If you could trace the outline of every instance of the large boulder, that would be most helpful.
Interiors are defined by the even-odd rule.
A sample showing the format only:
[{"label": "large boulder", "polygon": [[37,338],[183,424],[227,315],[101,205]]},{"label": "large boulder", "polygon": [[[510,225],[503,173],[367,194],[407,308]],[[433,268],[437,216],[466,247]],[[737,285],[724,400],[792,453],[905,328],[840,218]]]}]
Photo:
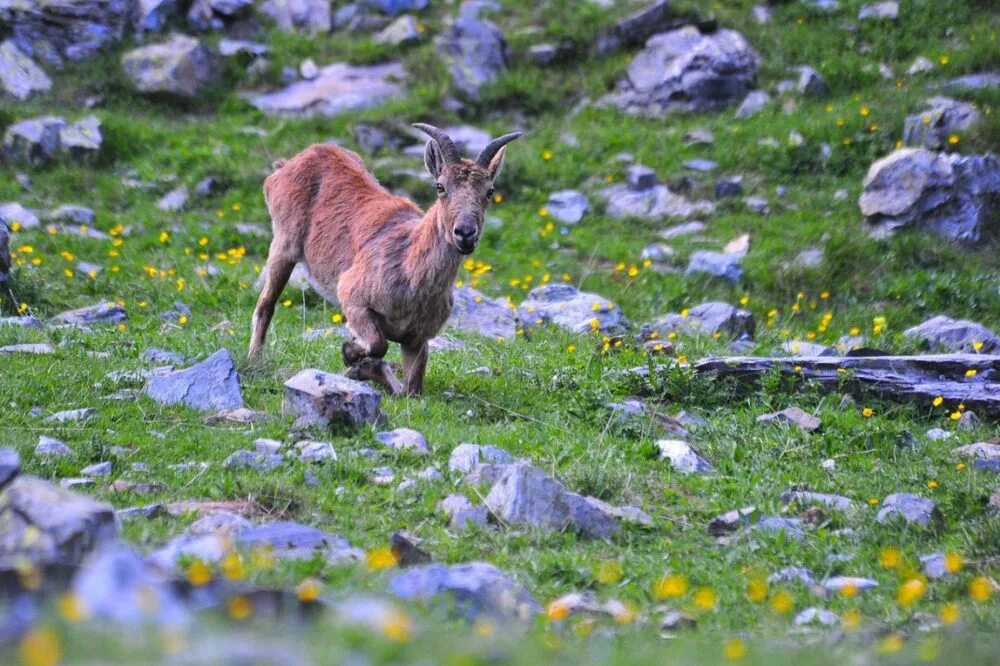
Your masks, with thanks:
[{"label": "large boulder", "polygon": [[145,387],[145,393],[156,402],[167,405],[182,404],[195,409],[215,411],[237,409],[244,407],[240,386],[239,376],[231,356],[227,350],[221,349],[202,362],[185,369],[153,374]]},{"label": "large boulder", "polygon": [[5,131],[3,142],[3,154],[5,159],[11,163],[38,166],[51,162],[57,155],[60,147],[60,133],[66,126],[66,122],[63,118],[54,116],[44,116],[22,120],[11,124]]},{"label": "large boulder", "polygon": [[502,300],[489,298],[471,287],[455,287],[453,291],[454,305],[448,325],[461,331],[472,333],[495,339],[511,339],[516,335],[518,319],[515,309]]},{"label": "large boulder", "polygon": [[755,321],[752,313],[723,302],[708,302],[697,305],[684,313],[671,313],[642,326],[643,338],[649,339],[655,336],[664,339],[673,332],[701,335],[710,335],[721,334],[733,339],[751,339],[755,329]]},{"label": "large boulder", "polygon": [[645,49],[634,57],[629,65],[626,77],[619,82],[617,91],[609,98],[622,111],[658,116],[671,111],[699,112],[716,109],[743,100],[749,91],[756,87],[759,56],[738,32],[723,30],[703,35],[694,25],[656,35],[647,40]]},{"label": "large boulder", "polygon": [[905,337],[916,340],[930,347],[956,353],[966,353],[977,352],[988,354],[1000,350],[1000,336],[984,326],[973,321],[952,319],[946,316],[940,315],[927,320],[917,326],[907,329],[904,333]]},{"label": "large boulder", "polygon": [[482,87],[491,83],[507,68],[510,60],[510,52],[509,47],[500,29],[488,20],[464,13],[449,23],[437,41],[437,47],[448,68],[454,87],[459,94],[471,100],[479,100]]},{"label": "large boulder", "polygon": [[269,93],[252,94],[249,98],[252,105],[267,114],[276,116],[309,117],[317,115],[330,116],[377,107],[402,95],[401,81],[405,78],[405,71],[399,62],[390,62],[371,66],[356,66],[343,63],[335,63],[321,68],[315,78],[296,82],[281,90]]},{"label": "large boulder", "polygon": [[906,118],[904,124],[903,143],[910,146],[921,146],[933,150],[943,150],[949,148],[949,137],[966,131],[981,120],[981,114],[973,105],[945,97],[933,97],[925,103],[925,109]]},{"label": "large boulder", "polygon": [[0,44],[0,94],[4,94],[22,101],[35,94],[42,94],[51,90],[51,81],[42,69],[18,48],[14,41],[8,40]]},{"label": "large boulder", "polygon": [[1000,159],[991,154],[979,155],[940,154],[920,148],[903,148],[872,164],[864,181],[864,188],[859,200],[860,209],[875,236],[885,236],[900,228],[913,227],[926,230],[953,241],[977,241],[986,230],[984,225],[996,220],[1000,205]]},{"label": "large boulder", "polygon": [[123,54],[122,63],[124,72],[138,91],[150,95],[164,95],[190,99],[197,97],[204,87],[217,82],[219,75],[219,69],[213,53],[197,38],[181,35],[174,35],[167,41],[138,48]]},{"label": "large boulder", "polygon": [[314,369],[305,369],[285,382],[284,408],[295,418],[295,427],[300,428],[314,426],[330,427],[339,424],[357,426],[380,421],[383,417],[381,410],[381,393],[366,384],[343,376]]},{"label": "large boulder", "polygon": [[271,18],[277,28],[285,32],[301,32],[314,35],[329,32],[332,27],[331,3],[326,0],[266,0],[259,8],[262,13]]},{"label": "large boulder", "polygon": [[60,564],[74,566],[79,565],[86,555],[97,546],[114,539],[116,532],[114,511],[111,506],[61,488],[41,479],[19,475],[0,492],[0,569],[14,568],[23,560],[36,565]]},{"label": "large boulder", "polygon": [[446,604],[462,617],[471,620],[481,618],[531,620],[541,611],[540,606],[526,589],[505,573],[488,563],[473,562],[465,564],[448,566],[433,564],[409,568],[393,576],[389,583],[389,591],[397,597],[426,604]]},{"label": "large boulder", "polygon": [[518,307],[519,318],[528,326],[552,324],[566,331],[577,333],[600,332],[606,334],[620,334],[626,332],[630,324],[621,309],[612,302],[598,295],[577,290],[574,286],[567,284],[549,284],[534,289],[528,294],[528,298]]},{"label": "large boulder", "polygon": [[0,0],[0,25],[5,25],[10,29],[12,39],[25,54],[52,64],[61,65],[65,60],[78,61],[91,57],[104,47],[121,39],[130,20],[131,0]]}]

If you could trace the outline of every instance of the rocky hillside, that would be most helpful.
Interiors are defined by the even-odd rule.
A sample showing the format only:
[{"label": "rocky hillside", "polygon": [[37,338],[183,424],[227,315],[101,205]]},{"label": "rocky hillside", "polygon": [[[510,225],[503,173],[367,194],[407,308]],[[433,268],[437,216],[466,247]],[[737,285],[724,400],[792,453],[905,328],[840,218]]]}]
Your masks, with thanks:
[{"label": "rocky hillside", "polygon": [[[815,0],[707,2],[650,0],[0,0],[0,369],[0,663],[139,663],[662,662],[664,650],[693,662],[994,661],[1000,615],[1000,129],[1000,17],[989,2]],[[282,295],[261,364],[243,362],[272,232],[260,188],[276,163],[317,142],[356,150],[385,187],[426,207],[436,196],[416,122],[434,123],[470,157],[501,133],[517,131],[487,211],[484,239],[459,270],[449,325],[433,340],[423,398],[399,398],[347,376],[339,349],[349,335],[339,304],[323,300],[300,265]]]}]

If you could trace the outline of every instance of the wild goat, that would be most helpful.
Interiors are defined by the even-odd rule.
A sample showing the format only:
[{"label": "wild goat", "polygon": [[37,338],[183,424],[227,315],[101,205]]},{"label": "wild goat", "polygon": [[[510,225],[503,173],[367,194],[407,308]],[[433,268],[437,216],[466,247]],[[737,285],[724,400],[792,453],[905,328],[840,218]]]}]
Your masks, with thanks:
[{"label": "wild goat", "polygon": [[[473,161],[462,158],[454,142],[444,131],[426,124],[413,125],[431,137],[424,149],[424,164],[436,183],[437,201],[424,213],[408,199],[392,195],[377,182],[356,153],[330,145],[313,145],[279,166],[264,182],[264,198],[272,219],[273,235],[267,262],[267,277],[254,312],[249,357],[259,358],[277,301],[297,262],[305,262],[313,286],[326,300],[339,300],[352,338],[341,347],[343,357],[354,379],[373,379],[394,394],[421,394],[428,356],[428,341],[439,333],[452,312],[452,288],[464,255],[472,254],[481,238],[486,208],[494,193],[493,183],[504,165],[505,145],[522,134],[517,131],[492,140]],[[401,344],[405,388],[383,360],[389,340]]]}]

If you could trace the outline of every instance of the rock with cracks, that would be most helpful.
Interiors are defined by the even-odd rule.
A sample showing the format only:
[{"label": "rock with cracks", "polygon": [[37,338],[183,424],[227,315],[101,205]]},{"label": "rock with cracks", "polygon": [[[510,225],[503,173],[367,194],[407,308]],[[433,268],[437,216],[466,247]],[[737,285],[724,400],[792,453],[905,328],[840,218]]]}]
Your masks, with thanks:
[{"label": "rock with cracks", "polygon": [[528,294],[528,298],[519,306],[518,313],[521,320],[527,326],[547,325],[551,324],[573,333],[589,333],[597,331],[607,335],[621,334],[627,331],[629,323],[621,309],[612,302],[597,295],[580,291],[568,284],[549,284],[534,289]]},{"label": "rock with cracks", "polygon": [[698,305],[683,313],[671,313],[642,326],[642,330],[644,339],[658,338],[666,340],[670,333],[676,332],[694,335],[710,335],[721,334],[733,339],[752,339],[755,328],[755,321],[752,313],[723,302],[707,302]]},{"label": "rock with cracks", "polygon": [[988,354],[1000,351],[1000,336],[984,326],[975,322],[966,320],[956,320],[943,315],[934,317],[904,331],[904,336],[918,341],[930,348],[957,353],[971,353],[976,352]]},{"label": "rock with cracks", "polygon": [[482,88],[491,83],[507,68],[510,60],[510,50],[503,34],[497,26],[488,20],[464,13],[451,21],[437,41],[438,52],[446,63],[456,92],[465,98],[475,100],[480,98]]},{"label": "rock with cracks", "polygon": [[18,48],[13,41],[8,40],[0,43],[0,92],[21,101],[25,100],[32,96],[50,92],[52,84],[50,79],[40,67]]},{"label": "rock with cracks", "polygon": [[214,55],[199,39],[176,34],[168,41],[138,48],[125,54],[122,59],[123,70],[137,91],[152,95],[166,95],[189,99],[196,98],[205,87],[218,81],[220,71]]},{"label": "rock with cracks", "polygon": [[285,382],[284,409],[295,418],[295,428],[317,426],[329,427],[339,424],[355,426],[379,422],[383,417],[381,410],[381,394],[368,385],[343,376],[307,368]]},{"label": "rock with cracks", "polygon": [[130,19],[132,4],[131,0],[0,0],[0,25],[6,25],[10,31],[12,40],[25,54],[49,64],[60,65],[67,61],[82,61],[95,56],[98,52],[123,38]]},{"label": "rock with cracks", "polygon": [[195,409],[213,411],[237,409],[244,407],[239,377],[232,358],[227,350],[223,349],[216,352],[204,361],[185,369],[162,373],[151,376],[145,388],[145,394],[160,404],[169,405],[181,404]]}]

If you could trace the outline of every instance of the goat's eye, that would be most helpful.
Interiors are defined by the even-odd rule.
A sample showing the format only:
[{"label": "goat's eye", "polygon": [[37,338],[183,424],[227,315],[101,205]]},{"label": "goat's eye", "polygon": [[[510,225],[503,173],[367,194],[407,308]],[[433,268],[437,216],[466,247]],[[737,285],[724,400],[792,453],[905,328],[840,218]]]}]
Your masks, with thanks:
[{"label": "goat's eye", "polygon": [[495,191],[492,187],[487,190],[486,195],[485,195],[487,199],[491,199],[494,195]]},{"label": "goat's eye", "polygon": [[445,193],[445,189],[444,185],[440,183],[436,183],[436,189],[439,195],[443,195]]}]

